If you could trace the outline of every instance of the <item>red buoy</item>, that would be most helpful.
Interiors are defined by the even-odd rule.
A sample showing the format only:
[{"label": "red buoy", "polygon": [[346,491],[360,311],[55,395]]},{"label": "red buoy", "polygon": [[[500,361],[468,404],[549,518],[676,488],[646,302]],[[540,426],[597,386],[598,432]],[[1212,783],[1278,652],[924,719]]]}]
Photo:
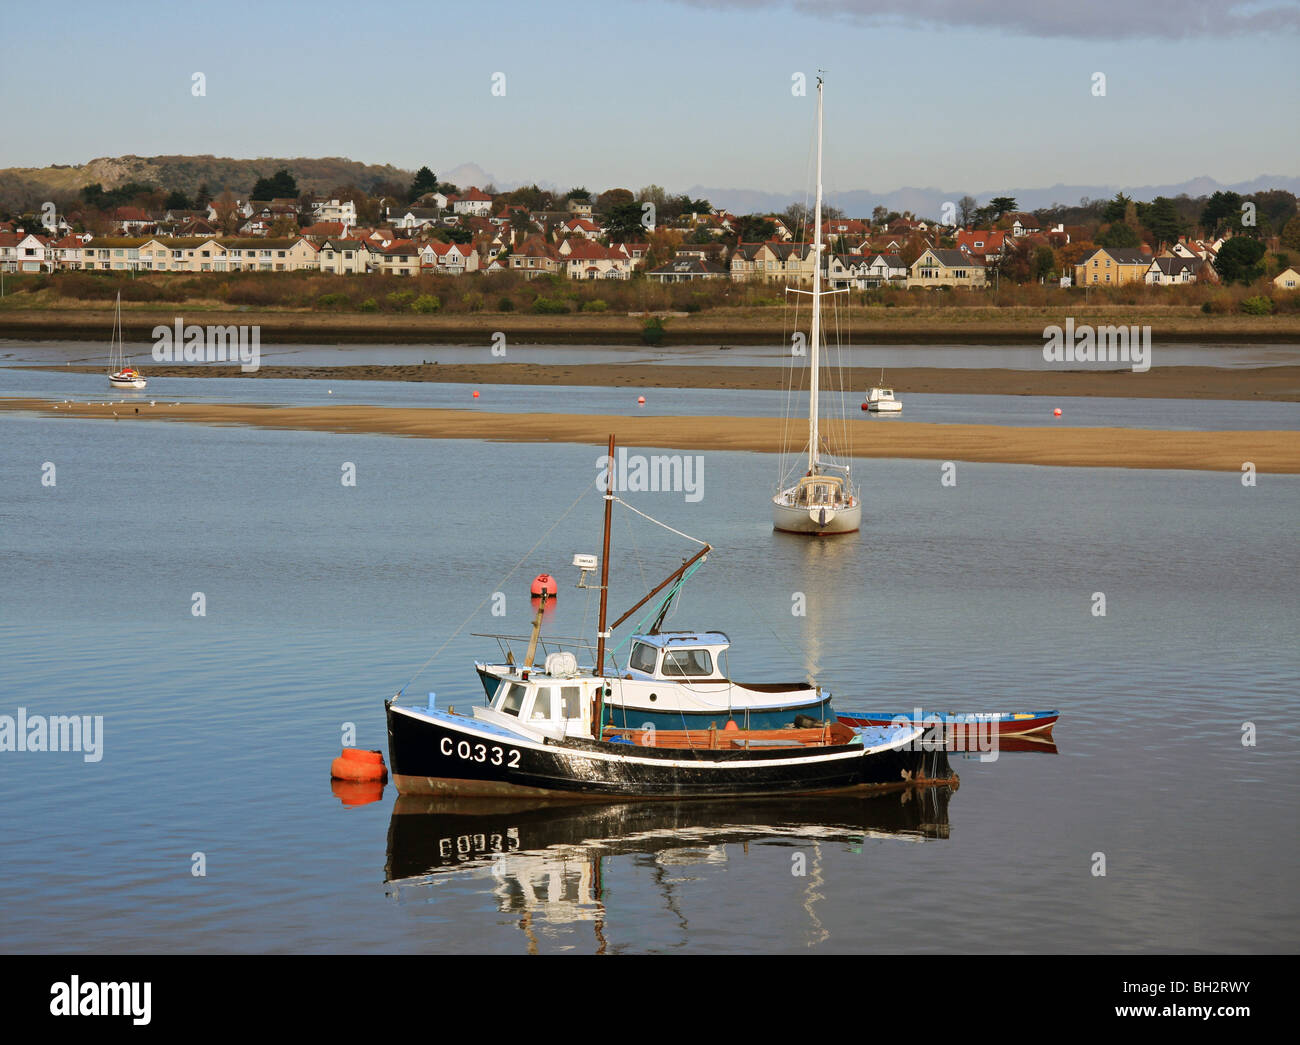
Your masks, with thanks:
[{"label": "red buoy", "polygon": [[639,405],[644,405],[646,401],[645,395],[639,396],[637,401]]},{"label": "red buoy", "polygon": [[861,410],[865,411],[869,411],[869,405],[866,401],[861,404]]},{"label": "red buoy", "polygon": [[1054,416],[1058,417],[1062,416],[1062,411],[1059,407],[1054,409]]},{"label": "red buoy", "polygon": [[474,390],[472,394],[472,398],[478,399],[480,394],[478,390]]},{"label": "red buoy", "polygon": [[382,752],[358,749],[344,748],[340,757],[333,760],[331,767],[331,779],[350,781],[382,781],[387,779],[387,770],[383,762]]},{"label": "red buoy", "polygon": [[554,598],[558,596],[558,585],[554,578],[548,574],[542,573],[535,578],[531,586],[531,595],[535,597]]}]

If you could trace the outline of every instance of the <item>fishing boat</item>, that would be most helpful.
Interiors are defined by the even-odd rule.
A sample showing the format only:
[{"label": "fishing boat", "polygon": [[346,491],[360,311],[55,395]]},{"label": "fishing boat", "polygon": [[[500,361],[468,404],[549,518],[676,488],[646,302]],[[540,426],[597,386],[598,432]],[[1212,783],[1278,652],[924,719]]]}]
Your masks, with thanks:
[{"label": "fishing boat", "polygon": [[773,501],[773,524],[776,531],[818,536],[856,532],[861,524],[861,499],[854,485],[847,461],[838,463],[831,457],[820,424],[822,332],[822,298],[847,293],[847,289],[822,291],[822,208],[823,204],[822,155],[823,82],[817,77],[817,149],[814,221],[812,291],[787,287],[787,294],[811,294],[811,318],[809,342],[809,423],[806,456],[796,455],[796,468],[784,470]]},{"label": "fishing boat", "polygon": [[110,349],[110,356],[108,368],[108,378],[111,387],[122,389],[145,389],[147,379],[132,365],[130,360],[124,358],[124,345],[121,327],[120,312],[120,291],[116,300],[114,325]]},{"label": "fishing boat", "polygon": [[[463,714],[434,706],[402,703],[402,691],[385,702],[392,779],[400,794],[593,799],[628,798],[639,799],[795,795],[903,788],[949,780],[952,775],[943,746],[924,743],[926,729],[918,724],[853,727],[832,719],[801,727],[791,723],[781,728],[744,728],[732,716],[703,728],[658,728],[652,724],[632,726],[611,720],[609,700],[629,682],[659,688],[672,683],[670,654],[692,651],[720,651],[726,639],[721,633],[696,633],[697,643],[680,645],[667,640],[645,644],[655,663],[645,662],[640,679],[606,669],[606,643],[613,631],[607,620],[612,507],[618,497],[608,487],[604,494],[603,554],[600,559],[599,612],[594,670],[581,672],[572,653],[551,653],[542,672],[521,665],[500,680],[490,703]],[[678,580],[711,549],[706,544],[675,573]],[[595,555],[574,559],[584,576],[597,566]],[[614,438],[610,436],[608,460],[614,461]]]},{"label": "fishing boat", "polygon": [[1021,736],[1035,734],[1050,734],[1060,715],[1059,710],[1049,710],[1026,713],[994,713],[922,712],[914,710],[910,712],[867,712],[838,716],[841,722],[852,727],[877,726],[907,722],[920,725],[926,723],[970,730],[990,730],[998,736]]}]

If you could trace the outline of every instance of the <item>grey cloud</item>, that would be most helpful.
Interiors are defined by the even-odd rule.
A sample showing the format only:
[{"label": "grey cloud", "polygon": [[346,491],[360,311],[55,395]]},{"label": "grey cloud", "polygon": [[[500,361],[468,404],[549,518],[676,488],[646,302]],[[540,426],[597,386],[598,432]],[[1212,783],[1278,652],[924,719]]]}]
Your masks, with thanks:
[{"label": "grey cloud", "polygon": [[845,20],[868,26],[897,26],[902,28],[999,30],[1030,37],[1097,40],[1202,38],[1243,34],[1271,34],[1300,31],[1300,3],[1295,0],[1072,0],[999,0],[989,3],[960,0],[716,0],[685,0],[696,7],[758,11],[781,6],[829,20]]}]

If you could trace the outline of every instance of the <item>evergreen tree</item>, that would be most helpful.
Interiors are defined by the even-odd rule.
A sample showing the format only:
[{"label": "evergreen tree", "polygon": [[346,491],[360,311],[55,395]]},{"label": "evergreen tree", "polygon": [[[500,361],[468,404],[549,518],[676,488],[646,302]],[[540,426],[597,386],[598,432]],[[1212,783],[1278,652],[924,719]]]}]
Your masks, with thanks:
[{"label": "evergreen tree", "polygon": [[408,201],[413,201],[426,194],[437,190],[437,178],[428,166],[423,166],[417,172],[409,190]]}]

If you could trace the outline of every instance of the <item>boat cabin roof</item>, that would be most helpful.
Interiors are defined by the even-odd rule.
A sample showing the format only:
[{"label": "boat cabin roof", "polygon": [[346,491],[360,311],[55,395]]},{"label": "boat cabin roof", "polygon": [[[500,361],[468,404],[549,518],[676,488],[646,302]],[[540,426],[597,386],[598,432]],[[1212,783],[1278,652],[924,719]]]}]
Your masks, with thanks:
[{"label": "boat cabin roof", "polygon": [[681,632],[662,632],[652,635],[633,635],[632,642],[640,642],[661,649],[682,645],[719,647],[731,645],[728,636],[721,632],[705,632],[683,631]]}]

